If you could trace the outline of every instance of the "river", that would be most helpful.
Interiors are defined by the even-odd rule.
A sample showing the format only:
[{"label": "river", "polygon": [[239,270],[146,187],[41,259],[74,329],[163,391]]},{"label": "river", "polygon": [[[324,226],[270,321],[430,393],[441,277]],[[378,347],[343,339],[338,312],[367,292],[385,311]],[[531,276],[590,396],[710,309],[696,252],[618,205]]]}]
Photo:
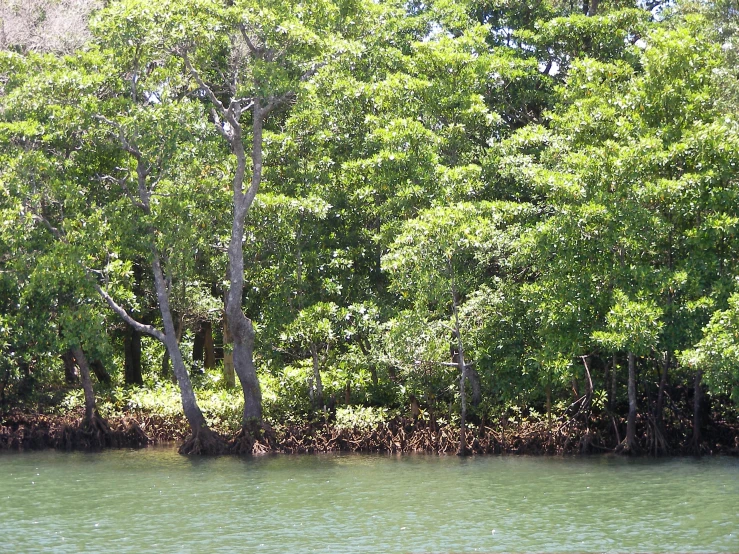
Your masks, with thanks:
[{"label": "river", "polygon": [[274,553],[325,552],[345,553],[452,552],[739,552],[739,458],[633,460],[617,458],[481,457],[462,459],[452,456],[411,455],[397,456],[347,454],[204,459],[180,457],[172,448],[152,448],[136,451],[123,450],[98,453],[5,453],[0,456],[0,552],[251,552]]}]

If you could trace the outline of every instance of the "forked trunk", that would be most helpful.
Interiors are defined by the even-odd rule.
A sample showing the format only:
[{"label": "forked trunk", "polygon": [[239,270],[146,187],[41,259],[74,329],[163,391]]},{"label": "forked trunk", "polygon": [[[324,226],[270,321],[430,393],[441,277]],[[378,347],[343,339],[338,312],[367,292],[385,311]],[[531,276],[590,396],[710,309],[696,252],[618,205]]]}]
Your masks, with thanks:
[{"label": "forked trunk", "polygon": [[258,100],[255,99],[253,108],[252,141],[252,176],[250,188],[244,193],[243,188],[246,166],[246,155],[242,142],[240,125],[233,129],[234,135],[231,145],[237,160],[237,167],[234,179],[234,211],[231,234],[228,251],[229,263],[229,288],[225,304],[229,333],[233,341],[233,360],[234,370],[240,381],[244,396],[243,426],[245,431],[249,428],[254,428],[262,424],[262,400],[260,386],[253,358],[255,331],[251,320],[242,311],[244,280],[243,240],[246,215],[257,193],[261,182],[262,164],[262,126],[266,114],[261,108]]}]

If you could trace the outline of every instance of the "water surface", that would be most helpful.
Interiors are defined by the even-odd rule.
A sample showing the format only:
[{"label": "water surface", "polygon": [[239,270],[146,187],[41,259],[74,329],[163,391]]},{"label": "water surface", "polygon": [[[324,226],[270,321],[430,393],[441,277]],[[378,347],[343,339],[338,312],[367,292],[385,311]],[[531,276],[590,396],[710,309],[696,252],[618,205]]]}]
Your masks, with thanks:
[{"label": "water surface", "polygon": [[154,448],[137,451],[110,451],[96,454],[44,452],[0,455],[0,550],[12,552],[333,552],[337,553],[452,552],[739,552],[739,459],[724,458],[704,459],[632,460],[616,458],[569,458],[417,456],[321,455],[201,459],[181,458],[173,449]]}]

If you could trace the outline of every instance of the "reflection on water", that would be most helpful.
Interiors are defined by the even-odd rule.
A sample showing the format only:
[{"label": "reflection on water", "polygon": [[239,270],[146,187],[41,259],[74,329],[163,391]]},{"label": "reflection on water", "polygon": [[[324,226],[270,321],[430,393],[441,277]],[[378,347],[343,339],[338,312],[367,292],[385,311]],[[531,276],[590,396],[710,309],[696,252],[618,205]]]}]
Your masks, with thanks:
[{"label": "reflection on water", "polygon": [[630,460],[615,458],[443,457],[427,456],[316,455],[202,459],[181,457],[172,449],[157,448],[138,451],[116,451],[94,454],[48,452],[0,455],[0,551],[21,552],[319,552],[353,553],[400,552],[739,552],[739,459]]}]

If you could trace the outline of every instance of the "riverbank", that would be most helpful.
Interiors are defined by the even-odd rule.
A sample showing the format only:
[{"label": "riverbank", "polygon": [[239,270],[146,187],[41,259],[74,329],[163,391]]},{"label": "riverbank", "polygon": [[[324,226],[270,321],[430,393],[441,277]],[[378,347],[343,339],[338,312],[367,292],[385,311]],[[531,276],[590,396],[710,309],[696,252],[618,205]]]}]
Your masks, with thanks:
[{"label": "riverbank", "polygon": [[[341,426],[328,421],[286,425],[267,425],[253,444],[252,454],[350,452],[455,454],[459,446],[459,428],[451,424],[397,417],[371,426]],[[0,450],[97,450],[103,448],[140,448],[150,445],[184,441],[189,434],[185,418],[133,412],[104,420],[104,432],[92,430],[78,410],[64,415],[33,414],[14,412],[0,416]],[[510,421],[506,420],[468,425],[466,436],[468,453],[477,455],[494,454],[560,455],[615,453],[619,442],[614,427],[609,432],[607,420],[591,420],[586,428],[580,420],[574,418],[567,420]],[[678,438],[676,429],[668,430],[673,448],[654,452],[655,434],[647,422],[641,421],[639,454],[680,455],[739,455],[739,425],[721,421],[704,430],[701,442],[696,446],[688,434]],[[235,437],[228,441],[234,451],[243,446]],[[229,433],[215,428],[228,440]]]}]

